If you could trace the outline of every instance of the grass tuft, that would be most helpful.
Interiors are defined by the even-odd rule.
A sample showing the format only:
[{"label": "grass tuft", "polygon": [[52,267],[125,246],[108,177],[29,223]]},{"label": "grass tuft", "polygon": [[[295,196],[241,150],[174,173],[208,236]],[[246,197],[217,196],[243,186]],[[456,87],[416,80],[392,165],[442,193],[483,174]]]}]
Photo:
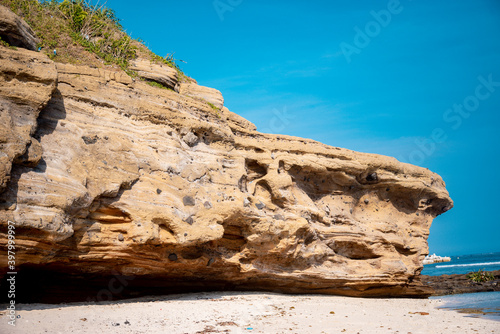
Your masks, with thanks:
[{"label": "grass tuft", "polygon": [[482,270],[478,270],[477,272],[472,272],[467,275],[467,278],[474,282],[478,283],[483,282],[494,280],[494,278],[493,274]]},{"label": "grass tuft", "polygon": [[215,112],[218,118],[221,118],[221,110],[213,104],[210,102],[206,101],[206,102]]},{"label": "grass tuft", "polygon": [[167,89],[173,91],[172,89],[160,83],[154,81],[146,80],[145,82],[149,85],[153,87],[155,87],[163,89]]},{"label": "grass tuft", "polygon": [[181,79],[188,80],[171,54],[164,58],[156,55],[147,48],[141,41],[132,39],[124,30],[114,11],[103,5],[95,4],[90,0],[0,0],[0,4],[4,5],[23,18],[33,29],[40,40],[39,49],[55,61],[66,63],[81,64],[100,67],[104,65],[111,65],[119,67],[132,75],[134,73],[128,69],[130,60],[135,59],[140,56],[153,61],[161,61],[177,70]]}]

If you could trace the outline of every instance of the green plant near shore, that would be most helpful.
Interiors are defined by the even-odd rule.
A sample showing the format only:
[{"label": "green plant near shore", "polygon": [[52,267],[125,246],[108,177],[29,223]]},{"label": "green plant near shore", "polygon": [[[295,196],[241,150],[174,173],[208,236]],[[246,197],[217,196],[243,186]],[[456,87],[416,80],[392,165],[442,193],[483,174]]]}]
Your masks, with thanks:
[{"label": "green plant near shore", "polygon": [[467,273],[467,278],[476,283],[485,282],[489,281],[494,280],[494,278],[493,274],[482,270],[478,270],[477,272],[472,272],[468,274]]}]

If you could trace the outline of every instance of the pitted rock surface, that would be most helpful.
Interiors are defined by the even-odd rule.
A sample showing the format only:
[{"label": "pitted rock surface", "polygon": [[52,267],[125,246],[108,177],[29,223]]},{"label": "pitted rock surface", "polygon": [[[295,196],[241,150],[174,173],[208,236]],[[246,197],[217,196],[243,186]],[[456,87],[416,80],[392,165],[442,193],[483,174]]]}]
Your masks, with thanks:
[{"label": "pitted rock surface", "polygon": [[[140,80],[133,81],[124,72],[71,65],[55,64],[46,57],[34,52],[0,47],[0,167],[0,240],[2,273],[7,272],[7,221],[16,222],[17,266],[88,275],[124,275],[207,289],[216,288],[267,290],[300,293],[325,293],[358,296],[427,296],[430,292],[418,281],[423,259],[428,252],[427,240],[432,220],[453,206],[441,177],[426,169],[399,162],[394,158],[328,146],[309,139],[259,133],[253,124],[223,107],[223,98],[219,91],[181,84],[179,92],[153,87]],[[215,111],[206,101],[221,109]]]}]

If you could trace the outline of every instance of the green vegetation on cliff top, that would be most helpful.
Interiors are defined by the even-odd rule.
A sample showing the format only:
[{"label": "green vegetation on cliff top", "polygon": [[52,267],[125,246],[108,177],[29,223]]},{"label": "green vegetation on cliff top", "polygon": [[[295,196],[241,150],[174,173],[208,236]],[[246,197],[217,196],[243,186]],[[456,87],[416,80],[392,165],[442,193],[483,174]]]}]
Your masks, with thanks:
[{"label": "green vegetation on cliff top", "polygon": [[129,61],[141,57],[156,63],[163,63],[177,70],[181,81],[187,79],[171,55],[164,57],[159,56],[150,51],[141,41],[132,39],[123,29],[113,10],[100,5],[94,5],[91,1],[81,0],[0,0],[0,4],[9,8],[27,22],[35,32],[40,41],[38,46],[40,51],[45,53],[52,59],[59,62],[77,64],[82,64],[99,67],[108,66],[118,66],[134,77],[134,72],[129,70]]}]

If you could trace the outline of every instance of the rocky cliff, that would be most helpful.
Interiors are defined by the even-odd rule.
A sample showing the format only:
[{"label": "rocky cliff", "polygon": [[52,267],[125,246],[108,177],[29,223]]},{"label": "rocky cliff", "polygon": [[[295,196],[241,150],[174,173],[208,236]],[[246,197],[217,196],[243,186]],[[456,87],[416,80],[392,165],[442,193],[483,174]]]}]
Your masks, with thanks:
[{"label": "rocky cliff", "polygon": [[[19,274],[40,270],[83,277],[109,277],[122,274],[146,285],[154,281],[157,287],[193,289],[247,289],[305,293],[325,293],[358,296],[424,296],[430,294],[418,279],[424,257],[428,253],[427,240],[432,219],[453,207],[442,178],[426,169],[402,163],[393,158],[332,147],[308,139],[259,133],[252,123],[223,107],[224,100],[219,91],[191,83],[179,83],[175,70],[138,59],[134,65],[140,78],[134,79],[117,69],[55,63],[42,53],[0,46],[0,266],[4,275],[7,271],[7,222],[16,223],[16,264]],[[173,89],[163,89],[149,85],[146,80],[162,83]]]}]

